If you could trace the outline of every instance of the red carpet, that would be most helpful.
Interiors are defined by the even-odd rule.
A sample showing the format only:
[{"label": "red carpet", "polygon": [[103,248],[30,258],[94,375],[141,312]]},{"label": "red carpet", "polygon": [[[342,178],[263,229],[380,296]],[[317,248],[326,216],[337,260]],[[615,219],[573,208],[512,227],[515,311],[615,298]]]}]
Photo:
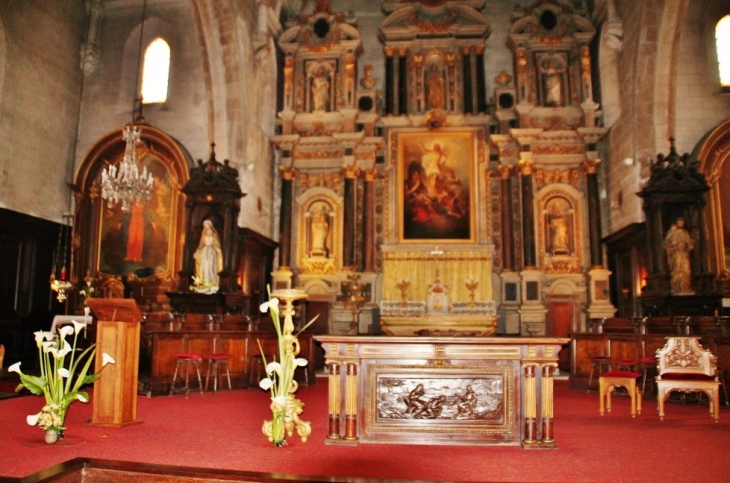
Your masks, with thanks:
[{"label": "red carpet", "polygon": [[531,451],[511,446],[457,446],[364,444],[354,447],[326,446],[326,381],[321,379],[313,388],[300,388],[298,395],[305,403],[304,419],[312,422],[313,432],[308,443],[302,443],[295,435],[284,448],[273,448],[260,431],[262,421],[268,416],[268,394],[259,390],[222,391],[216,394],[147,398],[139,397],[138,416],[144,423],[123,428],[105,429],[86,426],[85,422],[91,417],[91,404],[74,403],[67,416],[68,442],[51,446],[40,443],[44,437],[40,429],[26,425],[25,416],[40,411],[42,399],[33,395],[0,401],[0,426],[2,430],[2,449],[0,453],[0,476],[22,477],[75,457],[83,457],[171,465],[279,473],[441,481],[593,482],[674,481],[691,482],[728,481],[730,434],[730,411],[723,408],[719,425],[712,422],[706,405],[668,403],[666,422],[659,423],[654,400],[645,398],[643,414],[632,420],[629,415],[628,397],[614,396],[613,413],[599,417],[597,394],[567,389],[567,381],[557,381],[555,391],[555,435],[559,446],[557,450]]}]

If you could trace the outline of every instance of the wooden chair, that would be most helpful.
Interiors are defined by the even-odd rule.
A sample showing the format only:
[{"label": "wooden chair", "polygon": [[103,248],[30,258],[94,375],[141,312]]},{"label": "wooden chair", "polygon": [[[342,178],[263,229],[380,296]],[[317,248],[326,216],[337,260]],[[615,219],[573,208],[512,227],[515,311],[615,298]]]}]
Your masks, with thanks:
[{"label": "wooden chair", "polygon": [[719,422],[719,403],[720,383],[717,372],[716,363],[716,357],[700,345],[698,336],[680,336],[676,337],[667,337],[667,342],[664,347],[656,352],[657,358],[657,373],[656,380],[658,409],[660,420],[664,421],[664,402],[673,390],[685,393],[699,392],[707,394],[709,398],[709,411],[715,422]]}]

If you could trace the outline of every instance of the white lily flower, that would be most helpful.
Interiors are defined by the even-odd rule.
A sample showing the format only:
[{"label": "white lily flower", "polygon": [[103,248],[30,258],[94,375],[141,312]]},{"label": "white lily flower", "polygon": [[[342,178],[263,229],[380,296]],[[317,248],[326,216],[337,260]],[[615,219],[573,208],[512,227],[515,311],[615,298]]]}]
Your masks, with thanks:
[{"label": "white lily flower", "polygon": [[41,412],[38,413],[33,415],[28,415],[26,419],[27,423],[31,426],[35,426],[38,422],[39,419],[41,415]]},{"label": "white lily flower", "polygon": [[58,353],[58,349],[55,346],[55,344],[50,343],[46,347],[46,343],[44,343],[44,347],[43,348],[44,352],[52,354],[55,357],[59,357]]},{"label": "white lily flower", "polygon": [[86,327],[87,324],[85,323],[81,323],[74,320],[72,320],[72,323],[74,327],[74,331],[75,333],[79,333],[82,329]]},{"label": "white lily flower", "polygon": [[[60,357],[63,358],[69,353],[73,350],[72,349],[71,347],[65,347],[62,349],[58,350],[57,354],[59,358]],[[68,346],[68,344],[65,345]]]},{"label": "white lily flower", "polygon": [[300,358],[294,358],[294,364],[297,366],[302,367],[306,366],[308,362],[306,359]]},{"label": "white lily flower", "polygon": [[286,403],[286,396],[281,395],[272,398],[272,401],[279,405],[284,406]]},{"label": "white lily flower", "polygon": [[87,403],[88,401],[88,399],[84,397],[80,393],[77,397],[78,400],[84,403]]},{"label": "white lily flower", "polygon": [[107,353],[103,353],[102,356],[102,367],[107,365],[108,364],[115,364],[115,360]]},{"label": "white lily flower", "polygon": [[276,374],[281,374],[281,365],[279,362],[273,361],[269,363],[268,363],[266,367],[266,373],[270,375],[274,372],[278,373]]},{"label": "white lily flower", "polygon": [[18,362],[12,365],[8,368],[8,372],[15,372],[20,374],[21,373],[20,368],[21,362]]},{"label": "white lily flower", "polygon": [[67,378],[70,377],[70,372],[65,368],[61,368],[57,370],[57,374],[61,377],[63,378]]},{"label": "white lily flower", "polygon": [[270,310],[275,311],[273,312],[278,313],[279,300],[276,298],[272,298],[267,302],[265,302],[260,305],[260,310],[262,313],[266,313]]},{"label": "white lily flower", "polygon": [[59,329],[59,334],[61,338],[65,339],[66,336],[74,333],[74,328],[71,326],[65,325]]},{"label": "white lily flower", "polygon": [[265,390],[269,390],[272,386],[273,385],[273,381],[272,380],[268,378],[264,378],[259,382],[259,386],[263,389]]},{"label": "white lily flower", "polygon": [[39,331],[34,333],[36,343],[39,348],[44,341],[49,341],[53,339],[54,335],[52,332],[46,331]]}]

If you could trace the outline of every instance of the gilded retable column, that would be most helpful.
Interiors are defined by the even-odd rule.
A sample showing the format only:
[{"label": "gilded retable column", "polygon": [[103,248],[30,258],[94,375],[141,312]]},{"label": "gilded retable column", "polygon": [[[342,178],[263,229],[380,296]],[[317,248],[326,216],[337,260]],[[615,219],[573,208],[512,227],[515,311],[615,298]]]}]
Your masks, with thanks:
[{"label": "gilded retable column", "polygon": [[600,236],[601,230],[600,202],[597,170],[601,160],[600,158],[593,160],[584,160],[583,167],[586,174],[588,197],[587,196],[588,208],[589,235],[590,245],[590,259],[592,267],[603,267],[603,253]]},{"label": "gilded retable column", "polygon": [[497,169],[500,181],[501,195],[501,214],[502,234],[503,256],[503,266],[504,270],[513,270],[515,265],[514,240],[512,226],[513,228],[512,195],[512,191],[510,185],[510,181],[513,170],[510,166],[499,165]]},{"label": "gilded retable column", "polygon": [[376,168],[364,169],[363,219],[362,254],[362,272],[374,272],[374,218],[373,207],[375,206],[374,197],[374,183],[378,176],[378,172]]},{"label": "gilded retable column", "polygon": [[530,160],[519,160],[518,169],[521,175],[522,211],[523,243],[524,267],[536,267],[536,248],[535,231],[534,208],[534,197],[532,179],[532,175],[534,168],[534,161]]},{"label": "gilded retable column", "polygon": [[344,216],[343,249],[343,266],[354,268],[355,260],[356,232],[356,202],[355,198],[356,188],[356,182],[360,172],[358,167],[350,165],[346,165],[341,168],[345,179],[344,194]]}]

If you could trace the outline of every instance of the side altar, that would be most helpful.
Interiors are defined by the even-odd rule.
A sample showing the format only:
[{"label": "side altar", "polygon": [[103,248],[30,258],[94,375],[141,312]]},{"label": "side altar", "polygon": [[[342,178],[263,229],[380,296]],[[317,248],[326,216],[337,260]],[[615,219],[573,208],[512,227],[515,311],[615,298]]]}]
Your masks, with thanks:
[{"label": "side altar", "polygon": [[556,448],[553,421],[553,374],[557,369],[557,360],[561,345],[570,342],[567,338],[526,337],[514,338],[468,337],[403,337],[315,336],[325,350],[329,381],[328,431],[327,444],[354,445],[362,442],[404,444],[484,444],[520,445],[524,448]]}]

